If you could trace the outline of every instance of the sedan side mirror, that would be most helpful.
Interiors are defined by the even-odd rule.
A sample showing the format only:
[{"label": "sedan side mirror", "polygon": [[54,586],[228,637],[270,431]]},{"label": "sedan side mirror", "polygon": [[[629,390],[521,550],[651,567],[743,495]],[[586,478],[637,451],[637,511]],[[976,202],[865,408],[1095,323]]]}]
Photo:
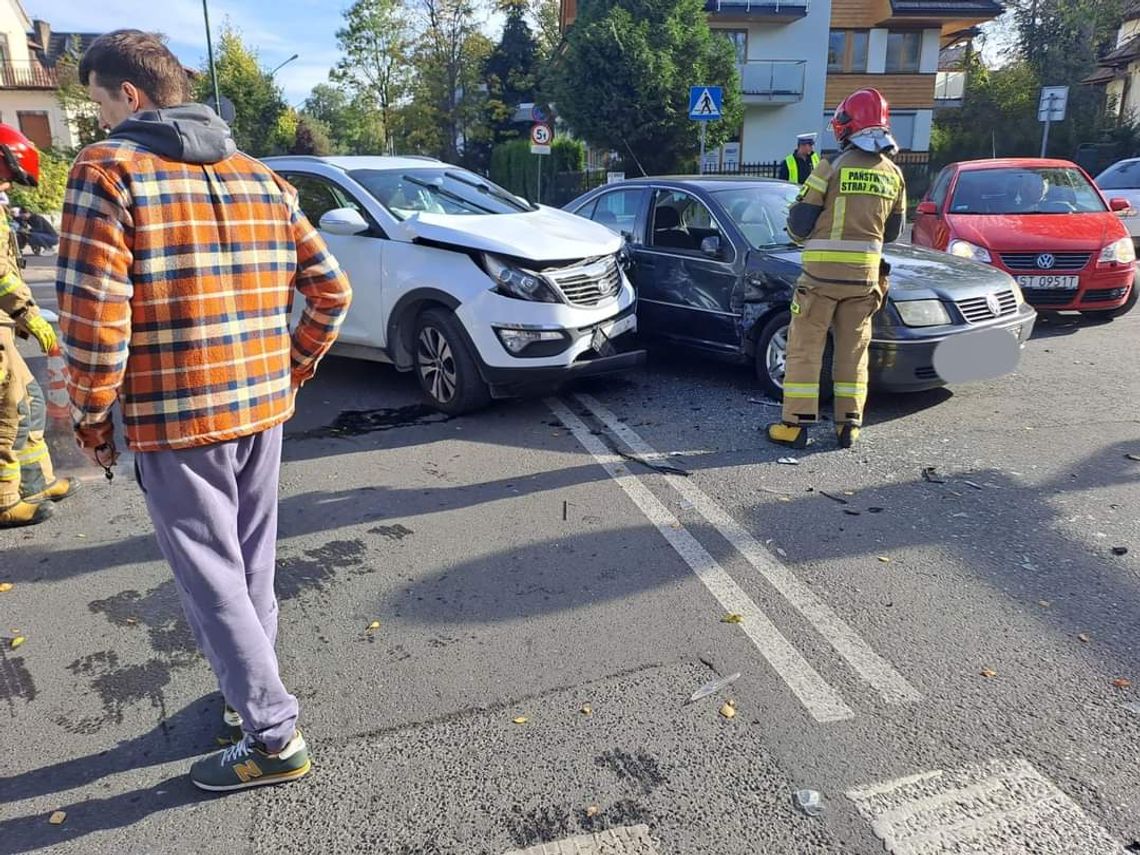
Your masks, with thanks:
[{"label": "sedan side mirror", "polygon": [[360,213],[352,208],[339,208],[328,211],[320,217],[319,226],[321,230],[335,235],[346,236],[358,235],[369,230],[370,226]]},{"label": "sedan side mirror", "polygon": [[1110,201],[1110,207],[1113,212],[1121,212],[1129,210],[1131,206],[1130,202],[1126,199],[1122,198],[1112,198]]},{"label": "sedan side mirror", "polygon": [[722,258],[722,252],[721,239],[716,236],[710,236],[703,239],[700,246],[700,251],[707,256],[717,259]]},{"label": "sedan side mirror", "polygon": [[921,201],[916,209],[916,215],[927,215],[938,216],[938,206],[932,201]]}]

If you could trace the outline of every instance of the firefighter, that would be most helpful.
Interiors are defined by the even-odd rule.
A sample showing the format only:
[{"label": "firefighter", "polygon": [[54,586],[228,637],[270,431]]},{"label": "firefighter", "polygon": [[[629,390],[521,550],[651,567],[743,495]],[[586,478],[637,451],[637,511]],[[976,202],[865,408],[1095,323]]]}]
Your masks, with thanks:
[{"label": "firefighter", "polygon": [[883,245],[899,238],[906,204],[904,177],[890,157],[898,148],[890,130],[888,101],[875,89],[861,89],[848,96],[839,106],[831,123],[841,151],[833,160],[823,162],[806,181],[788,215],[787,233],[802,246],[803,272],[794,289],[788,344],[782,422],[767,426],[769,440],[795,449],[808,446],[808,427],[817,422],[821,363],[830,329],[834,343],[833,373],[835,426],[840,447],[849,448],[859,438],[867,389],[871,318],[885,300],[889,269],[881,257]]},{"label": "firefighter", "polygon": [[814,151],[816,137],[816,133],[807,133],[798,135],[796,149],[780,164],[777,178],[802,186],[820,163],[820,155]]},{"label": "firefighter", "polygon": [[[20,277],[17,253],[6,217],[0,217],[0,529],[39,523],[51,515],[51,504],[72,495],[78,487],[78,479],[56,479],[44,437],[46,422],[46,402],[42,391],[16,348],[15,336],[34,339],[46,355],[57,348],[55,329],[40,315],[30,290]],[[34,187],[38,182],[39,158],[35,148],[20,132],[8,125],[0,124],[0,192],[7,191],[13,182]]]}]

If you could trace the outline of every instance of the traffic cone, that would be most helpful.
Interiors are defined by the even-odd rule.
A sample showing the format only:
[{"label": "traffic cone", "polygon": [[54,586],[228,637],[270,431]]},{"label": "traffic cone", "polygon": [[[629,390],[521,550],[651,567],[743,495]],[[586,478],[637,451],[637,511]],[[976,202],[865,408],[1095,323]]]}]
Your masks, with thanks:
[{"label": "traffic cone", "polygon": [[46,405],[48,418],[65,420],[69,418],[69,400],[66,386],[65,365],[61,350],[57,346],[47,356],[48,386],[46,393]]}]

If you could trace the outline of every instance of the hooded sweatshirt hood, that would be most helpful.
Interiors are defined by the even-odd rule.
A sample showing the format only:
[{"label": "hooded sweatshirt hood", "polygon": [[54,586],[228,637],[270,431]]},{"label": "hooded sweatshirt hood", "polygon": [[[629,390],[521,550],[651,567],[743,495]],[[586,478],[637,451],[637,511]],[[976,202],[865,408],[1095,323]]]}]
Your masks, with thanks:
[{"label": "hooded sweatshirt hood", "polygon": [[216,163],[234,154],[236,149],[229,127],[208,105],[192,103],[173,107],[139,112],[115,127],[108,138],[129,140],[160,156],[186,163]]}]

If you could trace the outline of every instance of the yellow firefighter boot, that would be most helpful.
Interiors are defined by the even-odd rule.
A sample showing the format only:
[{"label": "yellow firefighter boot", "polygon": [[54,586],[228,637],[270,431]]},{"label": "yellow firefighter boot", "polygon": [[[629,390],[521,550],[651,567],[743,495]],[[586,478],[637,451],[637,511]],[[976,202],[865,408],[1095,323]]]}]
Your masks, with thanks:
[{"label": "yellow firefighter boot", "polygon": [[767,426],[767,436],[770,441],[776,444],[797,449],[805,449],[808,444],[808,435],[806,427],[790,425],[783,423],[774,423]]},{"label": "yellow firefighter boot", "polygon": [[48,503],[36,504],[21,500],[14,504],[0,510],[0,529],[12,528],[35,525],[51,517],[52,509]]},{"label": "yellow firefighter boot", "polygon": [[836,429],[839,447],[846,449],[851,448],[860,436],[861,428],[850,423],[838,425]]},{"label": "yellow firefighter boot", "polygon": [[78,478],[57,478],[44,490],[26,497],[25,501],[31,503],[38,503],[46,501],[59,502],[75,494],[80,489],[81,483]]}]

